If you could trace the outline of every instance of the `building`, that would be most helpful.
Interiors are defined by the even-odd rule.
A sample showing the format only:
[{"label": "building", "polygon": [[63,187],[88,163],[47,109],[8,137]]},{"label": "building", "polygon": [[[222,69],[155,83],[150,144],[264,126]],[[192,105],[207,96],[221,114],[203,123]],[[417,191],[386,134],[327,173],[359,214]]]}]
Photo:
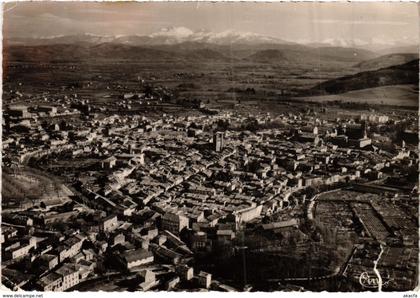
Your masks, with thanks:
[{"label": "building", "polygon": [[369,122],[376,123],[381,123],[381,124],[385,123],[389,121],[389,117],[385,115],[381,115],[371,114],[369,115],[365,114],[361,114],[360,119],[361,120],[363,121],[364,119],[365,121],[368,120]]},{"label": "building", "polygon": [[354,139],[350,139],[348,140],[348,144],[350,147],[363,148],[367,146],[372,144],[372,140],[371,139],[366,137],[367,138]]},{"label": "building", "polygon": [[170,290],[176,287],[180,281],[180,278],[177,276],[169,280],[166,284],[166,290]]},{"label": "building", "polygon": [[125,241],[125,235],[122,233],[118,233],[116,234],[111,236],[110,241],[111,246],[115,246],[119,244],[123,244]]},{"label": "building", "polygon": [[116,215],[110,215],[104,219],[100,227],[101,231],[107,232],[111,232],[117,228],[118,226],[118,220]]},{"label": "building", "polygon": [[367,133],[366,129],[367,129],[365,120],[362,123],[358,124],[346,124],[342,129],[345,135],[350,139],[356,139],[365,138],[367,137]]},{"label": "building", "polygon": [[9,216],[8,215],[4,216],[3,221],[6,222],[18,225],[31,226],[33,225],[33,220],[29,217],[24,215],[14,214]]},{"label": "building", "polygon": [[62,291],[62,276],[55,272],[53,272],[43,277],[37,282],[37,286],[40,290],[45,291],[51,292],[52,291]]},{"label": "building", "polygon": [[212,278],[212,275],[203,271],[200,271],[200,272],[197,276],[198,283],[201,287],[208,288],[210,287]]},{"label": "building", "polygon": [[61,267],[55,271],[57,274],[61,275],[62,279],[62,282],[61,291],[64,291],[68,289],[73,287],[79,283],[79,272],[72,266],[68,264],[66,264]]},{"label": "building", "polygon": [[34,237],[30,237],[29,239],[22,241],[16,245],[11,248],[10,250],[6,248],[5,250],[5,254],[6,258],[11,259],[15,259],[23,257],[27,255],[31,249],[36,248],[36,238]]},{"label": "building", "polygon": [[367,137],[367,126],[365,121],[361,122],[363,123],[357,124],[348,124],[340,128],[340,134],[334,137],[330,137],[329,140],[332,144],[337,145],[341,147],[348,147],[363,148],[367,146],[372,144],[372,140]]},{"label": "building", "polygon": [[176,266],[175,270],[177,274],[181,277],[181,279],[189,281],[190,280],[194,277],[194,270],[193,268],[183,264],[181,265]]},{"label": "building", "polygon": [[101,162],[101,167],[104,169],[111,169],[116,166],[117,158],[113,156],[110,157],[106,159]]},{"label": "building", "polygon": [[28,113],[28,108],[27,106],[19,105],[15,105],[13,106],[9,106],[8,111],[8,115],[12,117],[19,118],[26,118],[30,116],[30,113]]},{"label": "building", "polygon": [[37,109],[39,113],[44,113],[48,115],[53,116],[57,114],[57,107],[49,106],[39,106],[41,107],[37,107],[39,108]]},{"label": "building", "polygon": [[260,216],[262,209],[263,205],[259,205],[257,206],[253,206],[243,209],[235,211],[234,211],[230,217],[234,216],[234,220],[237,225],[237,228],[240,224],[245,223],[251,221]]},{"label": "building", "polygon": [[348,137],[344,135],[337,135],[335,136],[330,136],[328,140],[330,142],[335,145],[339,146],[340,147],[346,147],[348,143]]},{"label": "building", "polygon": [[86,238],[78,236],[74,236],[64,241],[64,243],[66,247],[66,257],[70,258],[71,257],[75,256],[76,254],[80,252],[82,246],[85,239]]},{"label": "building", "polygon": [[40,256],[40,261],[42,265],[44,265],[50,270],[57,266],[59,262],[58,257],[54,255],[50,254],[44,254]]},{"label": "building", "polygon": [[303,132],[297,135],[297,140],[300,142],[306,142],[314,144],[316,146],[320,143],[320,139],[318,135],[313,133],[309,133]]},{"label": "building", "polygon": [[163,215],[161,224],[162,230],[168,230],[168,231],[177,235],[181,232],[181,230],[189,226],[189,219],[180,212],[166,212],[164,216]]},{"label": "building", "polygon": [[222,151],[224,147],[224,133],[222,132],[216,132],[213,136],[213,146],[215,151],[218,152]]},{"label": "building", "polygon": [[137,274],[143,282],[148,283],[150,283],[155,282],[156,278],[156,277],[154,272],[150,270],[142,270]]},{"label": "building", "polygon": [[205,232],[201,231],[196,231],[191,237],[191,249],[195,252],[201,251],[205,251],[207,246],[207,235]]}]

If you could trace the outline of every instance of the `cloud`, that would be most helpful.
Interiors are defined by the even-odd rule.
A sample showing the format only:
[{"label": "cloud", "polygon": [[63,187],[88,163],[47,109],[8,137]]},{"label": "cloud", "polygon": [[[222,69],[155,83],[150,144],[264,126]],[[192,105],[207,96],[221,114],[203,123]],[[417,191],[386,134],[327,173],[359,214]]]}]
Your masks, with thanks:
[{"label": "cloud", "polygon": [[312,23],[319,24],[328,24],[349,25],[392,25],[401,26],[410,25],[410,23],[402,21],[393,21],[373,20],[349,20],[329,19],[316,19],[312,21],[314,22]]}]

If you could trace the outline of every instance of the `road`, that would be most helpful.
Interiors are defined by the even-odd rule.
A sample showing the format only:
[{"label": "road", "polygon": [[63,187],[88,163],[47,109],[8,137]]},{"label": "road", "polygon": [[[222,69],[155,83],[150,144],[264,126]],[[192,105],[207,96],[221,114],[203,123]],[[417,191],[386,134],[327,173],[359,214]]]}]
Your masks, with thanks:
[{"label": "road", "polygon": [[337,189],[331,190],[319,193],[313,196],[310,200],[310,202],[308,208],[307,215],[309,220],[313,221],[314,219],[313,209],[319,196],[329,193],[331,193],[336,192],[341,190],[343,188],[339,188]]},{"label": "road", "polygon": [[111,279],[115,280],[122,277],[127,274],[118,272],[118,273],[113,272],[111,273],[106,273],[103,275],[89,278],[85,280],[84,280],[75,286],[67,290],[68,291],[85,291],[90,290],[95,287],[98,283],[103,283],[103,282]]},{"label": "road", "polygon": [[328,279],[333,278],[339,275],[340,271],[341,271],[340,267],[337,267],[334,272],[331,273],[326,275],[311,277],[296,277],[292,278],[276,279],[268,279],[269,282],[281,282],[300,281],[315,281]]}]

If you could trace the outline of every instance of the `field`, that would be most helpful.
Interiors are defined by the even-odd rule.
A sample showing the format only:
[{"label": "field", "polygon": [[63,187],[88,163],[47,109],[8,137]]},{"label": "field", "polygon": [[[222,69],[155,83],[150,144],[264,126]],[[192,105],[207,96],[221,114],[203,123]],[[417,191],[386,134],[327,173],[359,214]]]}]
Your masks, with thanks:
[{"label": "field", "polygon": [[[293,101],[293,95],[309,89],[324,81],[351,74],[355,71],[350,64],[343,64],[339,67],[335,66],[328,69],[318,70],[310,66],[295,65],[286,68],[275,64],[245,62],[225,63],[172,63],[169,69],[165,63],[130,62],[112,61],[107,60],[103,63],[95,62],[86,62],[82,64],[67,63],[22,63],[8,62],[5,66],[4,89],[3,98],[5,103],[44,102],[53,102],[58,99],[76,96],[94,103],[114,102],[122,94],[132,92],[141,92],[141,79],[153,86],[161,86],[173,91],[178,98],[199,99],[206,103],[216,103],[227,100],[234,102],[274,100],[281,101],[283,96],[288,96]],[[361,104],[388,105],[406,107],[418,107],[418,87],[414,85],[392,85],[388,86],[357,90],[334,95],[298,97],[298,101],[319,103],[346,102]],[[24,95],[21,97],[16,96],[16,91]]]},{"label": "field", "polygon": [[72,194],[67,189],[63,188],[61,183],[59,181],[52,177],[47,176],[33,169],[3,169],[2,178],[2,200],[3,208],[7,210],[7,206],[15,206],[27,201],[35,199],[48,200],[66,197]]},{"label": "field", "polygon": [[414,85],[394,85],[392,86],[386,86],[352,91],[340,94],[334,95],[304,97],[298,98],[307,101],[324,103],[325,102],[339,101],[344,102],[349,102],[363,104],[365,103],[381,105],[391,105],[407,107],[418,107],[419,102],[418,91],[418,87]]},{"label": "field", "polygon": [[32,102],[37,98],[41,101],[54,99],[77,94],[78,98],[87,99],[93,102],[103,102],[115,100],[115,97],[128,92],[140,92],[140,79],[154,86],[162,86],[175,91],[179,98],[200,99],[204,101],[213,101],[226,99],[249,98],[256,100],[270,98],[274,99],[283,92],[288,94],[312,87],[320,82],[353,72],[349,63],[326,70],[316,70],[312,67],[299,65],[287,67],[265,63],[241,62],[232,63],[224,62],[212,63],[198,62],[194,64],[173,62],[168,69],[168,64],[157,62],[131,62],[111,61],[107,60],[102,63],[98,61],[91,61],[78,64],[68,62],[64,63],[38,63],[6,62],[4,69],[4,91],[3,98],[5,102],[18,99],[14,91],[24,94],[23,98],[30,97]]}]

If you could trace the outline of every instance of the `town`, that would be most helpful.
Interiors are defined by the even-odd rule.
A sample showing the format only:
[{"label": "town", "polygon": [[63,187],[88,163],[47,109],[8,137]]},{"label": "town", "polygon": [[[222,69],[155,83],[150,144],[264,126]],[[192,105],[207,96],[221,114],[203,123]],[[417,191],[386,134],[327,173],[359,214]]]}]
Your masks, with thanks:
[{"label": "town", "polygon": [[3,106],[2,211],[2,283],[11,289],[50,291],[94,290],[115,291],[207,291],[310,290],[359,291],[380,286],[386,291],[407,291],[416,287],[418,266],[418,114],[411,110],[352,110],[298,103],[291,107],[289,103],[269,103],[282,108],[267,111],[238,100],[223,107],[222,103],[178,99],[167,87],[146,85],[120,94],[114,99],[103,102],[85,100],[80,96],[66,96],[55,101],[16,94]]}]

